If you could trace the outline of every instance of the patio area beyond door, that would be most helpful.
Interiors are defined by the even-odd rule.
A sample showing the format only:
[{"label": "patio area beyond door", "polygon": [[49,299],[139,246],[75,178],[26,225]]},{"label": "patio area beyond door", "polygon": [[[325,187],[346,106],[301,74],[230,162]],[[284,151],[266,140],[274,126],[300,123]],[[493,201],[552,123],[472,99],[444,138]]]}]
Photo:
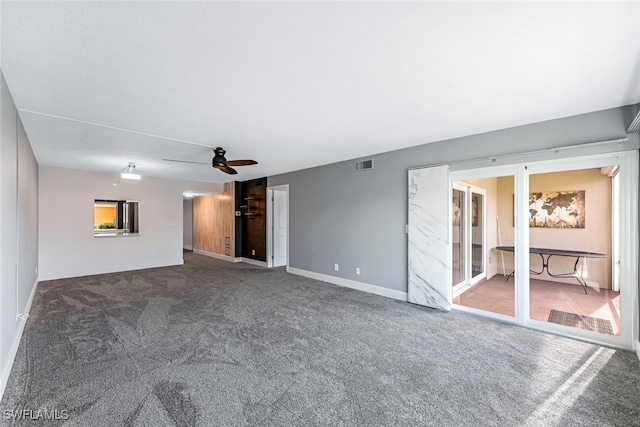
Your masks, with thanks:
[{"label": "patio area beyond door", "polygon": [[476,313],[583,340],[627,348],[632,348],[633,301],[636,297],[637,262],[637,197],[633,189],[638,177],[636,153],[630,152],[607,155],[468,170],[453,171],[450,175],[451,231],[451,278],[453,308]]}]

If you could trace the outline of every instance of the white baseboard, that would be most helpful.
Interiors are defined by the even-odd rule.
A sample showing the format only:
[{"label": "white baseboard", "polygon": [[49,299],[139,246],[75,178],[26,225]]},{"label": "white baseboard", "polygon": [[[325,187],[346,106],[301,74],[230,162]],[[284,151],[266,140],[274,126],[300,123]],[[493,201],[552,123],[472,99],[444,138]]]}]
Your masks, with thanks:
[{"label": "white baseboard", "polygon": [[183,249],[189,250],[193,250],[193,246],[191,245],[183,245]]},{"label": "white baseboard", "polygon": [[184,260],[181,257],[176,259],[158,260],[153,260],[146,262],[130,264],[103,266],[74,270],[65,270],[41,273],[40,281],[87,276],[101,274],[114,273],[126,271],[138,270],[179,265],[184,264]]},{"label": "white baseboard", "polygon": [[640,358],[640,341],[636,341],[636,353],[639,360]]},{"label": "white baseboard", "polygon": [[241,258],[237,258],[229,256],[210,252],[198,249],[193,249],[194,253],[214,258],[230,262],[241,262],[242,260]]},{"label": "white baseboard", "polygon": [[314,272],[291,267],[287,267],[287,272],[298,275],[330,283],[337,285],[370,293],[398,300],[403,301],[408,301],[407,293],[357,281],[351,280]]},{"label": "white baseboard", "polygon": [[194,253],[214,258],[230,262],[242,262],[258,266],[267,267],[267,263],[263,261],[254,260],[249,258],[241,257],[233,257],[210,252],[198,249],[193,249]]},{"label": "white baseboard", "polygon": [[31,307],[37,288],[39,281],[37,275],[33,285],[28,299],[22,312],[17,314],[24,314],[29,315]]},{"label": "white baseboard", "polygon": [[244,257],[242,257],[241,260],[244,263],[263,267],[267,267],[267,262],[261,261],[256,260]]},{"label": "white baseboard", "polygon": [[[0,401],[1,401],[8,381],[19,346],[28,316],[24,316],[16,319],[17,324],[18,322],[18,327],[11,346],[6,364],[2,369],[2,374],[0,377]],[[37,276],[23,311],[19,314],[29,314],[38,283],[38,278]]]}]

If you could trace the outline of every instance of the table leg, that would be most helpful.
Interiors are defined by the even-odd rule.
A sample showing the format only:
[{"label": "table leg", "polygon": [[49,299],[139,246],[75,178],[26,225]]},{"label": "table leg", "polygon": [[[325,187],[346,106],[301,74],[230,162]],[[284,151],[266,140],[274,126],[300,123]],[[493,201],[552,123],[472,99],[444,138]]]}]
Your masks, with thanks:
[{"label": "table leg", "polygon": [[587,285],[585,280],[578,274],[577,267],[581,258],[576,256],[576,260],[574,264],[572,273],[553,274],[549,271],[548,264],[549,259],[553,255],[549,255],[547,259],[546,268],[547,268],[547,272],[551,277],[558,278],[568,278],[573,277],[582,287],[586,295],[587,293]]},{"label": "table leg", "polygon": [[[545,261],[543,254],[537,254],[541,256],[542,260],[542,269],[539,271],[531,270],[530,268],[530,274],[539,275],[543,273],[545,269],[546,268],[548,272],[548,263],[549,262]],[[508,282],[509,278],[513,276],[514,276],[515,270],[513,270],[507,277],[505,281]]]}]

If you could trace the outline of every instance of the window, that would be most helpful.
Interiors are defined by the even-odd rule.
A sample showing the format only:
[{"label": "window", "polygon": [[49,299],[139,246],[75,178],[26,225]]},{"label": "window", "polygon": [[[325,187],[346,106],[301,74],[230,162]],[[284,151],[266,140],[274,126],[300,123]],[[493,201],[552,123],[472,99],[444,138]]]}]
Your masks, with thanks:
[{"label": "window", "polygon": [[94,202],[94,237],[137,235],[139,232],[139,202],[127,200],[100,200],[96,199]]}]

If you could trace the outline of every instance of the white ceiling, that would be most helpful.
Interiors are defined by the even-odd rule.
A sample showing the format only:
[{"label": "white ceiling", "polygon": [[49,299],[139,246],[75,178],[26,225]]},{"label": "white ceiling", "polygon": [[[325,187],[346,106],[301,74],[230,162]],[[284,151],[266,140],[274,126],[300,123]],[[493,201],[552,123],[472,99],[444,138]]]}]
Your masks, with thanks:
[{"label": "white ceiling", "polygon": [[2,2],[2,40],[1,65],[40,164],[116,172],[132,160],[145,175],[214,182],[234,179],[208,166],[163,162],[163,158],[210,162],[214,146],[227,148],[227,159],[256,159],[260,165],[239,168],[238,181],[266,176],[441,140],[640,102],[640,3],[560,2],[519,3],[272,2]]}]

